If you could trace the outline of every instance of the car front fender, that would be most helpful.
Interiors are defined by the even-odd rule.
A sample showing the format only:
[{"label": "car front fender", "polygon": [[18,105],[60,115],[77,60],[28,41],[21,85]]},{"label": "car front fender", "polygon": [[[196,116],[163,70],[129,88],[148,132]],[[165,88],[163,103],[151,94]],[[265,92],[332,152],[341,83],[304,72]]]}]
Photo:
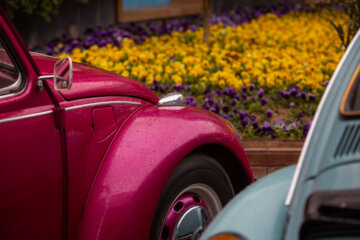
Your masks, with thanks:
[{"label": "car front fender", "polygon": [[201,240],[207,239],[220,233],[230,233],[248,240],[281,239],[281,236],[285,222],[287,212],[287,208],[284,203],[295,168],[295,166],[291,166],[280,170],[261,179],[248,187],[234,198],[216,218],[215,218],[202,236]]},{"label": "car front fender", "polygon": [[153,106],[142,109],[129,118],[120,129],[109,150],[98,173],[88,200],[78,232],[78,239],[148,239],[152,221],[159,198],[166,183],[172,172],[182,159],[195,149],[207,144],[215,144],[220,145],[232,152],[242,166],[248,182],[252,182],[252,176],[247,158],[238,138],[231,128],[221,117],[201,109],[189,107],[161,107]]}]

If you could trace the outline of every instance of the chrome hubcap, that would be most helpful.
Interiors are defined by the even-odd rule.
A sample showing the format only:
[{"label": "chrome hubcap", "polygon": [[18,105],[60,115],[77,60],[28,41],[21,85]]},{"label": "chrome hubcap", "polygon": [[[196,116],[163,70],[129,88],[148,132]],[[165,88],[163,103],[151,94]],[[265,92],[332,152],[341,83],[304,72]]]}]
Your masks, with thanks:
[{"label": "chrome hubcap", "polygon": [[207,219],[208,213],[207,209],[204,208],[199,206],[195,206],[186,211],[179,221],[175,227],[174,232],[174,239],[179,240],[187,239],[191,240],[195,240],[199,238],[201,234],[207,225]]},{"label": "chrome hubcap", "polygon": [[182,191],[171,205],[164,220],[161,237],[162,240],[194,240],[198,239],[203,231],[216,214],[221,210],[222,206],[221,202],[214,190],[205,184],[195,184],[188,187]]}]

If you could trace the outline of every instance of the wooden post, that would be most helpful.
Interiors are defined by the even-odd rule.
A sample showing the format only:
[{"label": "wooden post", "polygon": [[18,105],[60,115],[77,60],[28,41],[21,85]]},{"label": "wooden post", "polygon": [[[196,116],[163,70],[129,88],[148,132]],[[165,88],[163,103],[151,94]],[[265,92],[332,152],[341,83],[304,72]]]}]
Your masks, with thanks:
[{"label": "wooden post", "polygon": [[203,16],[204,34],[204,42],[207,44],[209,44],[210,26],[211,8],[211,0],[203,0]]}]

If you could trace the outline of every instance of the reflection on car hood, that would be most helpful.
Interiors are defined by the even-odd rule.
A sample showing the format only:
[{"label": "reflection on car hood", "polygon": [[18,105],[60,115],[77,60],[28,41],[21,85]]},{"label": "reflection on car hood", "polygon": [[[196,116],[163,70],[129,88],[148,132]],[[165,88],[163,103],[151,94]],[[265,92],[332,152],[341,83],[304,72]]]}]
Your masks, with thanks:
[{"label": "reflection on car hood", "polygon": [[[68,100],[97,96],[117,96],[115,95],[138,97],[149,101],[153,103],[158,103],[158,96],[147,87],[139,82],[116,74],[102,69],[78,63],[74,63],[73,77],[73,84],[70,90],[62,91],[61,94]],[[53,75],[54,64],[58,59],[56,58],[36,53],[31,54],[39,69],[42,75]]]}]

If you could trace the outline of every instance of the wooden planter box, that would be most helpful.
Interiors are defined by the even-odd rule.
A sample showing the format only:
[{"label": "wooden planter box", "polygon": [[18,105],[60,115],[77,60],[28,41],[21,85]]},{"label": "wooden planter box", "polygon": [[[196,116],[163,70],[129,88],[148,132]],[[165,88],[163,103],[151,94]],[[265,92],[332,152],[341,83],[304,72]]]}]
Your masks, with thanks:
[{"label": "wooden planter box", "polygon": [[255,177],[260,178],[272,172],[289,165],[296,164],[300,155],[304,141],[288,140],[242,140],[242,144],[247,155]]}]

